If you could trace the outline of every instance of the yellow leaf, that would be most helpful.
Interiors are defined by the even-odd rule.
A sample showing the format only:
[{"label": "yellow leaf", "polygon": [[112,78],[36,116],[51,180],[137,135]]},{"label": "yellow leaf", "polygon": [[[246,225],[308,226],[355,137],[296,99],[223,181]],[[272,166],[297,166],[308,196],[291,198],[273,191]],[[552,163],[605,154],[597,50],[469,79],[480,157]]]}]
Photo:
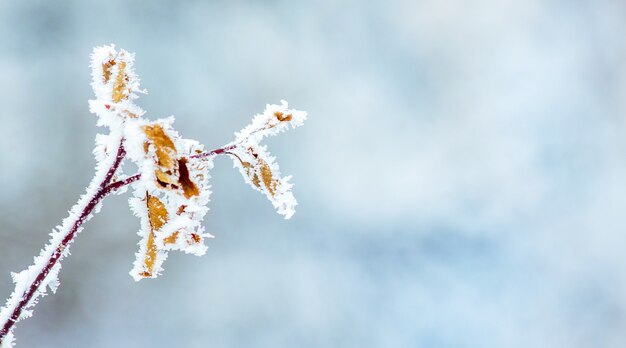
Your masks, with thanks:
[{"label": "yellow leaf", "polygon": [[179,234],[179,232],[178,231],[174,232],[174,233],[167,237],[163,240],[164,244],[172,244],[176,243],[177,238]]},{"label": "yellow leaf", "polygon": [[271,170],[269,166],[266,162],[259,158],[258,160],[260,165],[260,172],[264,185],[267,189],[269,193],[273,196],[275,195],[275,187],[273,177]]},{"label": "yellow leaf", "polygon": [[157,231],[167,222],[168,218],[168,214],[167,210],[165,206],[158,198],[154,196],[148,195],[148,210],[151,228],[153,231]]},{"label": "yellow leaf", "polygon": [[284,115],[282,112],[278,111],[274,113],[274,115],[280,122],[287,121],[287,122],[291,121],[293,117],[292,114],[289,114],[285,116],[282,115]]},{"label": "yellow leaf", "polygon": [[185,197],[188,198],[199,195],[199,189],[191,179],[189,175],[189,171],[187,165],[187,158],[183,157],[178,160],[179,178],[179,182],[182,187]]},{"label": "yellow leaf", "polygon": [[111,74],[111,67],[117,63],[113,60],[110,60],[105,63],[102,64],[103,76],[105,85],[110,80]]},{"label": "yellow leaf", "polygon": [[150,229],[147,242],[146,253],[144,261],[144,272],[140,273],[144,277],[151,277],[153,273],[154,263],[156,262],[157,252],[157,247],[154,240],[155,238],[155,231],[157,231],[168,221],[168,215],[164,204],[156,197],[146,193],[147,206],[148,210],[148,216],[150,225]]},{"label": "yellow leaf", "polygon": [[169,136],[168,136],[160,125],[156,124],[154,125],[147,125],[143,127],[144,132],[149,140],[155,146],[158,164],[165,169],[174,169],[175,163],[174,159],[176,156],[176,149],[174,143]]},{"label": "yellow leaf", "polygon": [[[112,98],[114,102],[118,103],[122,100],[128,97],[124,92],[128,78],[125,73],[126,63],[125,61],[121,61],[119,65],[119,69],[113,88],[112,94]],[[105,70],[105,81],[108,81],[106,74]],[[110,76],[110,70],[109,72],[109,78]]]}]

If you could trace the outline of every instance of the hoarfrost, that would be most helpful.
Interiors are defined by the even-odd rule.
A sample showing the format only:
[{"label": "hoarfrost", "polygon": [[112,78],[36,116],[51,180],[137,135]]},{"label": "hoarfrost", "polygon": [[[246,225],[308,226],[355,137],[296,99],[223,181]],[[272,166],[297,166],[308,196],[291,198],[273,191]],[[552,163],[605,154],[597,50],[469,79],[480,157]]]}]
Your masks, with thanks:
[{"label": "hoarfrost", "polygon": [[[134,54],[110,45],[95,48],[91,56],[92,86],[96,99],[89,101],[89,110],[98,117],[97,124],[108,128],[109,134],[97,134],[93,153],[96,160],[96,173],[86,191],[68,212],[68,216],[51,232],[49,242],[26,270],[11,275],[16,288],[0,311],[0,323],[6,323],[0,329],[0,348],[12,347],[14,323],[32,315],[32,308],[49,290],[55,293],[59,286],[58,276],[62,259],[70,254],[69,249],[76,235],[82,231],[82,225],[101,209],[101,200],[108,194],[125,192],[130,185],[133,193],[129,200],[130,209],[140,219],[138,250],[130,275],[137,281],[144,278],[156,278],[163,270],[162,266],[171,250],[201,256],[208,250],[203,240],[214,237],[205,231],[202,224],[210,197],[209,171],[213,168],[213,155],[229,154],[247,183],[267,196],[279,214],[289,218],[294,214],[297,203],[291,191],[290,176],[282,177],[278,165],[265,146],[258,144],[262,139],[302,125],[307,116],[306,112],[289,109],[286,100],[279,105],[267,105],[264,112],[255,116],[250,125],[235,134],[235,141],[216,150],[205,152],[203,145],[194,140],[182,138],[173,128],[174,116],[153,121],[143,118],[145,111],[133,103],[140,93],[146,93],[140,86],[140,81],[134,70]],[[120,164],[126,156],[138,166],[139,173],[131,177],[123,175]]]},{"label": "hoarfrost", "polygon": [[289,219],[295,213],[296,199],[291,191],[293,184],[289,183],[291,176],[281,177],[279,167],[274,158],[269,153],[266,146],[258,145],[265,136],[272,136],[288,129],[301,126],[308,116],[306,112],[288,108],[288,103],[282,99],[281,105],[267,105],[265,111],[261,114],[257,114],[253,119],[251,124],[235,134],[236,140],[230,144],[232,148],[229,153],[233,158],[234,166],[239,169],[245,181],[256,190],[266,195],[278,213]]}]

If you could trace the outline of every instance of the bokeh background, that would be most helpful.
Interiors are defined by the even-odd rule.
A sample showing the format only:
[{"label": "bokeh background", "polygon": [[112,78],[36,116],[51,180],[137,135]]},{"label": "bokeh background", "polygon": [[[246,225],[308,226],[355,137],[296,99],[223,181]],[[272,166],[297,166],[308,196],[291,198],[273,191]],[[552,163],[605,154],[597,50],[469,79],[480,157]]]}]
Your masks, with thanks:
[{"label": "bokeh background", "polygon": [[111,43],[137,53],[136,69],[149,93],[137,101],[154,118],[176,114],[178,131],[213,148],[225,143],[267,104],[286,99],[292,106],[310,112],[306,126],[268,141],[285,174],[293,174],[299,206],[295,218],[284,222],[265,198],[245,185],[228,158],[218,158],[213,174],[213,196],[205,227],[216,236],[204,258],[171,253],[161,278],[135,283],[128,274],[136,251],[138,223],[123,196],[109,198],[72,247],[72,256],[64,261],[59,292],[42,300],[31,319],[19,323],[16,332],[18,347],[620,347],[626,346],[626,3],[619,1],[460,0],[366,1],[65,1],[0,1],[0,298],[12,292],[9,272],[25,269],[86,186],[93,173],[92,141],[98,129],[86,103],[91,97],[88,57],[93,46]]}]

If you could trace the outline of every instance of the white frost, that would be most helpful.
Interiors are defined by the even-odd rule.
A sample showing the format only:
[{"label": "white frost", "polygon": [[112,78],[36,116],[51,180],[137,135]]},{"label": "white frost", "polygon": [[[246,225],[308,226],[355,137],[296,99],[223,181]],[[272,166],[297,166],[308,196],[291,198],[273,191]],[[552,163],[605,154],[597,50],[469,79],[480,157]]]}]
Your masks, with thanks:
[{"label": "white frost", "polygon": [[[86,190],[86,192],[72,208],[69,212],[68,217],[63,220],[62,224],[52,231],[49,242],[41,251],[39,255],[34,260],[34,264],[27,269],[18,273],[13,273],[12,275],[15,285],[15,289],[0,312],[0,322],[3,323],[8,320],[15,309],[28,291],[29,287],[35,280],[39,274],[43,272],[52,256],[62,243],[62,241],[70,232],[77,219],[85,209],[91,200],[96,194],[108,171],[115,161],[115,156],[110,156],[97,163],[96,174]],[[61,266],[61,260],[69,254],[69,244],[67,247],[60,251],[61,256],[43,280],[31,299],[27,304],[25,309],[17,320],[17,322],[29,316],[33,311],[27,310],[37,303],[38,299],[46,294],[46,288],[48,287],[54,292],[58,287],[58,281],[57,276]],[[110,136],[116,138],[118,145],[121,140],[120,134],[111,134]],[[86,222],[91,218],[93,214],[89,214],[85,219]],[[80,232],[82,228],[77,228],[76,233]]]},{"label": "white frost", "polygon": [[294,213],[297,202],[291,190],[293,186],[289,181],[291,176],[282,177],[276,159],[269,154],[267,147],[258,144],[265,136],[272,136],[288,129],[301,126],[308,116],[306,112],[288,108],[288,103],[282,100],[280,105],[268,104],[262,114],[257,114],[253,119],[251,124],[235,134],[236,140],[228,145],[237,145],[230,152],[235,167],[239,169],[245,181],[254,189],[265,194],[279,214],[283,215],[287,219],[291,218]]},{"label": "white frost", "polygon": [[[139,247],[131,274],[135,280],[158,277],[169,251],[177,250],[194,255],[202,255],[208,250],[203,240],[214,237],[205,231],[202,223],[210,197],[209,172],[213,166],[213,155],[201,157],[205,147],[196,141],[182,138],[173,128],[174,117],[150,121],[142,117],[146,112],[133,103],[139,93],[146,93],[140,86],[140,81],[134,70],[134,54],[110,45],[95,48],[91,57],[92,79],[91,85],[96,98],[89,101],[89,110],[98,116],[97,124],[109,128],[109,135],[97,134],[95,141],[94,156],[96,160],[96,174],[86,190],[59,226],[52,231],[49,242],[34,259],[34,264],[23,271],[12,274],[15,290],[0,311],[0,323],[7,323],[14,311],[25,298],[31,286],[37,287],[16,320],[19,321],[32,315],[32,308],[48,289],[55,293],[59,285],[58,274],[61,268],[61,260],[68,255],[72,239],[63,247],[63,242],[73,231],[77,234],[81,232],[83,224],[102,208],[96,198],[101,199],[106,185],[126,178],[118,167],[107,182],[107,174],[114,165],[120,146],[124,147],[127,155],[139,168],[140,179],[132,184],[133,194],[129,201],[132,212],[140,218]],[[279,105],[267,105],[264,112],[255,116],[250,125],[235,134],[235,141],[220,149],[231,156],[247,183],[267,196],[278,212],[288,218],[294,214],[297,203],[291,191],[290,176],[282,177],[278,165],[265,146],[258,144],[262,139],[302,125],[307,116],[306,112],[289,108],[285,100]],[[0,344],[0,348],[12,347],[14,341],[12,328]],[[95,203],[93,211],[85,216],[88,206]],[[156,198],[156,206],[150,206],[150,198]],[[159,128],[159,135],[146,130]],[[40,274],[44,276],[37,285],[36,280]],[[59,257],[54,264],[49,264],[55,257]],[[116,192],[124,192],[127,188],[123,187]],[[165,150],[169,157],[162,159]]]},{"label": "white frost", "polygon": [[[177,250],[200,256],[206,252],[207,248],[204,244],[204,238],[213,237],[204,231],[202,224],[203,218],[208,210],[207,205],[210,199],[209,170],[213,167],[212,158],[197,159],[192,156],[203,151],[203,146],[196,141],[182,138],[172,127],[174,117],[150,121],[140,118],[128,121],[125,129],[128,157],[138,166],[142,178],[133,185],[133,196],[129,201],[132,211],[140,218],[141,224],[138,234],[141,238],[138,251],[130,275],[136,280],[147,278],[155,278],[163,271],[162,264],[167,259],[168,251]],[[175,166],[166,171],[158,166],[159,159],[157,153],[159,146],[147,137],[145,128],[159,126],[167,138],[172,141],[175,149],[169,154],[174,158]],[[190,180],[198,188],[198,193],[187,197],[179,182],[162,184],[156,176],[157,171],[167,172],[174,180],[182,180],[183,169],[180,165],[184,165]],[[150,223],[150,212],[148,206],[149,197],[155,197],[163,204],[167,214],[165,224],[156,230]],[[150,253],[150,248],[156,248],[154,261]]]}]

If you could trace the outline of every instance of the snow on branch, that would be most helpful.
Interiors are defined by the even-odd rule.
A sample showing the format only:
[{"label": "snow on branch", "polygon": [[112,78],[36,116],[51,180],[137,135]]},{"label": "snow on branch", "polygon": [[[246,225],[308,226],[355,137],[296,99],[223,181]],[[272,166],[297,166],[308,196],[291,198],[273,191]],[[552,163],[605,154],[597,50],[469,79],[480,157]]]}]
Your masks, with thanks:
[{"label": "snow on branch", "polygon": [[[202,225],[211,193],[209,181],[214,156],[226,154],[231,156],[247,183],[267,197],[280,214],[290,219],[297,203],[291,191],[290,176],[282,177],[275,159],[260,142],[264,138],[301,125],[306,118],[306,112],[290,109],[285,101],[278,105],[268,105],[263,113],[255,116],[251,124],[235,134],[235,140],[229,144],[207,152],[198,141],[183,138],[173,127],[174,117],[152,120],[144,118],[145,111],[134,103],[139,94],[147,92],[140,88],[140,81],[134,70],[134,54],[110,45],[94,48],[91,58],[92,83],[95,99],[89,101],[89,110],[98,117],[97,124],[108,129],[108,134],[96,134],[94,153],[96,161],[95,175],[86,190],[63,221],[50,235],[50,241],[34,260],[34,264],[21,272],[11,274],[16,288],[0,311],[0,348],[12,347],[14,343],[13,332],[16,323],[32,315],[32,308],[49,289],[55,293],[59,285],[58,275],[62,259],[69,255],[69,248],[85,222],[100,210],[104,198],[111,194],[121,194],[130,187],[133,192],[128,202],[132,211],[139,219],[139,248],[130,275],[136,280],[157,277],[163,270],[162,266],[170,251],[176,250],[195,255],[202,255],[208,250],[204,240],[214,237],[205,231]],[[122,163],[128,157],[140,170],[129,177],[122,173]]]}]

